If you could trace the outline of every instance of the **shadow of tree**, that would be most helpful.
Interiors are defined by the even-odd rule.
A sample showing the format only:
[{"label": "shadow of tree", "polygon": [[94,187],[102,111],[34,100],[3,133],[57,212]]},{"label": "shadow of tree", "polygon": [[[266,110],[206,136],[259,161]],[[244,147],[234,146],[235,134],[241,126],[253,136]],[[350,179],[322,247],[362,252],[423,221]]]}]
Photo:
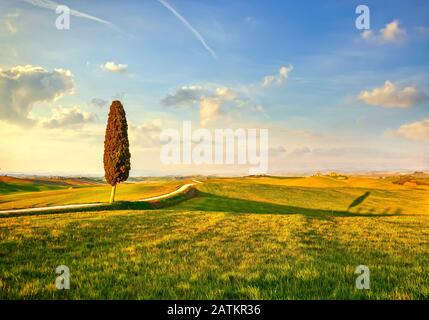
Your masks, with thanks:
[{"label": "shadow of tree", "polygon": [[[96,207],[65,209],[56,210],[41,212],[36,212],[5,214],[1,214],[0,218],[23,216],[54,214],[63,213],[86,212],[114,211],[123,210],[155,210],[165,208],[169,208],[177,210],[200,211],[223,212],[230,212],[238,214],[301,214],[314,217],[330,217],[335,216],[356,217],[395,216],[402,214],[399,208],[393,213],[388,213],[387,209],[380,213],[375,213],[373,208],[363,213],[360,207],[356,213],[349,212],[349,210],[331,210],[293,206],[257,201],[226,197],[200,191],[191,187],[186,193],[182,194],[155,202],[127,201],[116,202],[113,204],[104,204]],[[354,204],[359,198],[360,203],[368,196],[364,194],[351,203]]]},{"label": "shadow of tree", "polygon": [[357,206],[359,205],[369,197],[370,193],[369,190],[362,195],[355,199],[349,206],[347,210],[348,211],[352,208]]},{"label": "shadow of tree", "polygon": [[398,210],[394,213],[389,213],[385,211],[382,213],[376,213],[374,208],[366,212],[353,213],[346,210],[331,210],[284,205],[266,202],[256,201],[220,196],[209,193],[198,191],[197,195],[189,201],[184,202],[178,205],[175,209],[179,209],[195,211],[208,211],[223,212],[264,214],[303,214],[309,216],[335,216],[358,217],[389,216],[393,216],[401,214],[401,210]]}]

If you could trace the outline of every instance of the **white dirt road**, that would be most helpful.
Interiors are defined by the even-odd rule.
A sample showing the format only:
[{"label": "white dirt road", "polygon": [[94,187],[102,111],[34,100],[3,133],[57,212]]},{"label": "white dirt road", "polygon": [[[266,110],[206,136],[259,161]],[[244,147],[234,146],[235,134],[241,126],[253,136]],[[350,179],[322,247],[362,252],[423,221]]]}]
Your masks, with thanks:
[{"label": "white dirt road", "polygon": [[[77,204],[54,206],[42,207],[7,210],[0,211],[0,214],[27,213],[38,212],[67,209],[83,208],[98,207],[96,206],[108,205],[108,203],[87,203],[85,204]],[[203,183],[197,180],[191,180],[194,182],[183,185],[179,188],[169,193],[155,197],[145,198],[137,201],[144,202],[150,202],[168,198],[174,196],[178,194],[183,193],[196,184],[200,184]]]}]

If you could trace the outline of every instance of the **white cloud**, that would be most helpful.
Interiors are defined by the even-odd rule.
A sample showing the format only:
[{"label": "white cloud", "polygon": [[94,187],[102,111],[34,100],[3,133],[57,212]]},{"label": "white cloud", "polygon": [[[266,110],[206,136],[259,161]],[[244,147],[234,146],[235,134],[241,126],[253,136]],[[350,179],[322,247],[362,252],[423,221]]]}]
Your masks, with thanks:
[{"label": "white cloud", "polygon": [[18,66],[5,70],[0,69],[0,119],[24,126],[34,124],[35,120],[30,118],[30,113],[35,103],[40,102],[47,102],[54,101],[62,97],[63,95],[72,93],[74,88],[73,76],[70,70],[56,69],[50,72],[41,67],[27,65],[25,66]]},{"label": "white cloud", "polygon": [[420,121],[418,121],[411,123],[402,125],[395,131],[386,133],[390,135],[403,137],[407,139],[414,140],[429,141],[429,118],[427,118]]},{"label": "white cloud", "polygon": [[262,80],[261,86],[265,87],[270,86],[274,84],[279,85],[283,84],[286,79],[288,78],[289,74],[293,69],[293,65],[289,65],[289,67],[282,66],[279,70],[277,75],[273,75],[265,76]]},{"label": "white cloud", "polygon": [[309,147],[305,146],[297,148],[295,148],[291,153],[292,155],[301,156],[312,153],[312,151]]},{"label": "white cloud", "polygon": [[18,11],[6,13],[8,14],[6,16],[5,18],[4,25],[6,31],[11,34],[14,34],[18,32],[18,29],[12,21],[19,17],[20,16],[20,12],[17,10]]},{"label": "white cloud", "polygon": [[218,87],[220,88],[216,88],[216,92],[217,96],[225,99],[228,100],[232,101],[232,100],[236,99],[236,94],[231,88],[225,87]]},{"label": "white cloud", "polygon": [[401,28],[399,20],[395,20],[385,25],[385,27],[379,30],[378,33],[375,33],[371,30],[367,30],[363,31],[361,35],[364,39],[368,41],[372,41],[380,43],[400,43],[405,40],[407,35],[405,29]]},{"label": "white cloud", "polygon": [[266,113],[265,108],[263,106],[259,105],[256,106],[252,108],[253,111],[261,113],[267,116],[269,116]]},{"label": "white cloud", "polygon": [[105,71],[117,73],[127,73],[128,67],[128,65],[124,64],[118,64],[113,61],[110,61],[101,66]]},{"label": "white cloud", "polygon": [[160,136],[162,129],[162,121],[159,119],[155,119],[150,122],[139,125],[135,125],[129,122],[130,140],[133,145],[138,148],[152,148],[160,146]]},{"label": "white cloud", "polygon": [[358,99],[370,105],[373,105],[390,108],[408,108],[418,104],[424,101],[428,98],[426,94],[420,91],[414,86],[408,86],[403,88],[399,88],[396,84],[389,81],[386,81],[384,85],[380,87],[377,87],[372,90],[368,91],[363,91],[359,94]]},{"label": "white cloud", "polygon": [[101,98],[94,98],[90,101],[89,105],[97,107],[101,109],[107,107],[109,102],[108,101]]},{"label": "white cloud", "polygon": [[371,30],[364,30],[361,35],[365,40],[369,40],[372,39],[373,36],[374,38],[373,31]]},{"label": "white cloud", "polygon": [[287,151],[285,147],[281,145],[280,145],[276,147],[270,147],[269,150],[269,154],[272,156],[277,156],[286,153],[286,151]]},{"label": "white cloud", "polygon": [[200,125],[205,126],[226,115],[231,111],[235,110],[242,109],[248,106],[251,111],[264,113],[264,110],[262,106],[253,106],[235,90],[226,86],[219,86],[209,85],[205,86],[197,85],[191,85],[182,87],[172,94],[168,94],[165,98],[161,100],[161,105],[172,107],[188,107],[199,106]]},{"label": "white cloud", "polygon": [[403,40],[403,39],[406,35],[406,33],[404,29],[402,29],[399,25],[399,20],[395,20],[390,23],[388,23],[385,27],[380,30],[381,37],[383,41],[388,42],[395,42]]},{"label": "white cloud", "polygon": [[93,122],[96,120],[96,116],[91,113],[82,111],[79,107],[63,108],[65,107],[58,107],[53,110],[53,116],[49,119],[42,122],[43,126],[47,128],[62,128],[70,126],[79,126],[84,124]]},{"label": "white cloud", "polygon": [[205,126],[211,122],[217,119],[221,114],[221,99],[219,98],[213,97],[209,97],[207,98],[203,98],[200,103],[200,122],[201,126]]},{"label": "white cloud", "polygon": [[18,30],[12,23],[11,21],[6,20],[5,23],[5,28],[7,32],[13,34],[17,32]]},{"label": "white cloud", "polygon": [[169,94],[161,100],[161,104],[168,107],[173,106],[183,106],[181,107],[191,106],[199,101],[204,93],[203,87],[196,85],[192,85],[188,86],[183,86],[174,93],[173,94]]},{"label": "white cloud", "polygon": [[19,10],[14,11],[16,12],[10,12],[7,14],[7,18],[18,18],[21,14]]},{"label": "white cloud", "polygon": [[[240,114],[237,110],[246,110],[251,112],[263,114],[266,117],[268,117],[264,107],[254,102],[250,95],[247,88],[243,86],[234,89],[228,86],[210,85],[191,85],[182,87],[175,92],[168,95],[160,101],[163,106],[174,107],[190,107],[199,105],[200,125],[205,126],[214,121],[220,119],[221,116],[231,115],[235,110],[235,115]],[[279,68],[277,76],[265,76],[261,83],[264,87],[276,84],[281,85],[288,77],[293,68],[292,64],[287,67],[283,66]]]}]

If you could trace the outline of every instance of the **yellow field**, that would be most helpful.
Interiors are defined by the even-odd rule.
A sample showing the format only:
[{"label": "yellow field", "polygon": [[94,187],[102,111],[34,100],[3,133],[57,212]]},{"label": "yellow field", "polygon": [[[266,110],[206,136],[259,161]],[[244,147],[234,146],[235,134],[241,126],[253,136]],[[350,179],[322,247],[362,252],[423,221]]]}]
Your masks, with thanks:
[{"label": "yellow field", "polygon": [[[198,190],[195,196],[161,209],[152,210],[128,209],[29,215],[0,217],[0,298],[73,299],[429,299],[429,190],[427,186],[396,185],[392,180],[354,177],[344,180],[328,177],[290,178],[211,178],[195,186]],[[160,192],[162,188],[176,188],[178,182],[119,185],[118,197],[125,189],[128,197],[144,198],[149,192]],[[71,271],[71,290],[61,291],[55,289],[55,267],[61,264],[67,265]],[[354,271],[358,265],[369,266],[371,283],[369,290],[358,290],[355,286],[356,275]],[[87,187],[82,189],[45,191],[14,195],[30,202],[45,192],[72,192],[76,201],[81,201],[74,192],[96,190],[100,187]],[[55,204],[63,204],[68,200],[57,195]],[[52,203],[40,196],[40,204]],[[144,190],[145,195],[139,195],[139,190]]]},{"label": "yellow field", "polygon": [[[16,209],[38,207],[72,204],[108,202],[109,200],[111,189],[110,185],[103,185],[99,186],[71,187],[65,189],[36,192],[24,192],[2,195],[0,195],[0,210]],[[117,188],[116,201],[136,201],[145,198],[161,195],[173,191],[179,187],[184,182],[172,181],[152,181],[148,182],[130,183],[120,184]]]}]

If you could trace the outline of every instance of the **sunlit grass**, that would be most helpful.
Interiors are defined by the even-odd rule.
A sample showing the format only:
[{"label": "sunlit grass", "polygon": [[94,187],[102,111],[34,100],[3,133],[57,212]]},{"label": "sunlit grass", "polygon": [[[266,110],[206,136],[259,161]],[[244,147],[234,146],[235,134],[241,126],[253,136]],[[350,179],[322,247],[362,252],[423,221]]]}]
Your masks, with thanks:
[{"label": "sunlit grass", "polygon": [[[64,189],[60,190],[45,191],[25,193],[17,193],[5,195],[0,195],[0,210],[14,209],[49,206],[72,204],[87,203],[108,202],[110,197],[111,187],[108,185],[90,186]],[[161,181],[157,182],[145,182],[129,184],[119,184],[117,188],[116,201],[135,201],[140,199],[164,194],[173,191],[180,186],[184,182],[172,181]]]},{"label": "sunlit grass", "polygon": [[[70,213],[0,218],[0,298],[95,299],[356,299],[429,299],[429,220],[428,189],[373,185],[319,187],[286,185],[281,183],[270,184],[265,178],[255,179],[216,179],[198,186],[199,194],[194,198],[163,210],[126,210]],[[69,266],[71,273],[71,289],[66,291],[55,290],[55,267],[61,264]],[[355,268],[362,264],[370,267],[371,290],[355,289]],[[370,194],[348,212],[347,207],[366,191]]]},{"label": "sunlit grass", "polygon": [[[213,210],[218,210],[223,207],[222,203],[226,203],[225,210],[229,211],[228,206],[242,204],[244,209],[239,212],[246,212],[246,208],[261,207],[261,212],[272,207],[274,211],[292,213],[302,213],[302,209],[315,209],[328,211],[346,211],[354,200],[368,192],[369,196],[359,205],[352,207],[349,211],[353,213],[370,214],[429,214],[429,187],[412,187],[398,186],[391,183],[381,182],[376,179],[363,179],[351,178],[352,182],[336,181],[330,178],[320,177],[312,178],[278,179],[266,178],[224,179],[216,179],[207,184],[199,185],[198,189],[206,195],[180,205],[184,210],[189,207],[203,209],[208,207]],[[253,201],[251,205],[247,201]]]}]

